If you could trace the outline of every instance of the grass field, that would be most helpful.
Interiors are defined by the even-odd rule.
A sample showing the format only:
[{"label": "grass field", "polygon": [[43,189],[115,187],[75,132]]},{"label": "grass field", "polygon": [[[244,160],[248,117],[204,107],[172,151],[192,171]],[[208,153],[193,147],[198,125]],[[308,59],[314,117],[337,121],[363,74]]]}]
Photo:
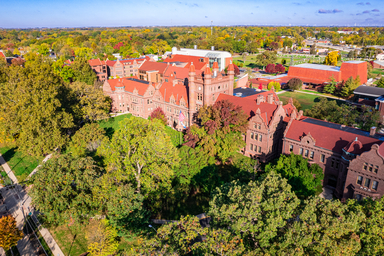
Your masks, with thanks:
[{"label": "grass field", "polygon": [[372,73],[377,74],[379,74],[384,75],[384,70],[378,69],[374,69],[373,68]]},{"label": "grass field", "polygon": [[[278,97],[284,102],[282,103],[287,104],[290,98],[294,98],[298,100],[301,105],[302,109],[303,110],[310,109],[315,103],[320,101],[320,97],[324,97],[322,96],[320,96],[296,92],[287,91],[287,92],[278,95]],[[339,103],[337,104],[343,104],[344,102],[339,100],[335,100]],[[332,99],[328,98],[328,100],[334,100],[336,99]]]},{"label": "grass field", "polygon": [[18,151],[16,147],[3,146],[1,147],[0,148],[0,152],[5,160],[8,164],[18,179],[19,183],[20,182],[26,179],[29,174],[35,169],[44,158],[42,157],[35,157],[27,155],[24,155],[22,152]]}]

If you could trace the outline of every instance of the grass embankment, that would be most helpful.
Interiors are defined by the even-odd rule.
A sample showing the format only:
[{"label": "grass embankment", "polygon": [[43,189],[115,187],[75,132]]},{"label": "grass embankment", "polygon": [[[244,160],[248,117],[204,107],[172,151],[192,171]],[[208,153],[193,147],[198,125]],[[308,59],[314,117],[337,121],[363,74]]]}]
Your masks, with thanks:
[{"label": "grass embankment", "polygon": [[[91,228],[93,219],[91,222],[77,227],[69,227],[68,225],[64,225],[56,227],[52,227],[49,229],[52,235],[65,255],[80,255],[87,252],[88,242],[86,238],[86,234]],[[139,242],[138,241],[139,237],[133,236],[129,239],[122,237],[119,243],[119,250],[121,251],[125,249],[129,249],[133,247],[137,247]]]},{"label": "grass embankment", "polygon": [[22,152],[18,151],[16,147],[8,146],[4,146],[0,145],[0,152],[5,160],[8,164],[16,176],[19,182],[24,181],[28,176],[39,164],[44,158],[45,157],[35,157],[23,154]]},{"label": "grass embankment", "polygon": [[[284,105],[287,104],[290,98],[297,99],[301,105],[302,109],[303,110],[310,109],[315,103],[320,101],[320,97],[326,97],[324,96],[320,96],[309,94],[297,92],[293,92],[289,91],[278,95],[281,101],[282,100]],[[339,105],[344,104],[344,101],[338,100],[336,100]],[[329,100],[334,100],[336,99],[326,98]]]}]

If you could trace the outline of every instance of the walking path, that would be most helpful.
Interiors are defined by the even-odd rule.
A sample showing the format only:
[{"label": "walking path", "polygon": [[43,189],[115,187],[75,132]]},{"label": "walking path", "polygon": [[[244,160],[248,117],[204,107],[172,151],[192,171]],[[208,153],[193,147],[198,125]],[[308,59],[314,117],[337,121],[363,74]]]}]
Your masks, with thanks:
[{"label": "walking path", "polygon": [[[17,226],[21,231],[25,222],[25,215],[31,214],[32,215],[36,215],[32,206],[31,205],[31,199],[27,193],[20,186],[16,177],[9,166],[4,159],[0,153],[0,163],[5,171],[13,182],[16,185],[14,189],[10,189],[2,188],[2,194],[7,204],[9,210],[16,220]],[[64,254],[48,230],[44,228],[39,224],[37,224],[39,230],[42,236],[51,250],[54,256],[64,256]],[[18,242],[17,248],[22,256],[36,256],[34,248],[31,245],[29,241],[28,236],[24,236],[24,238]],[[52,155],[50,153],[43,161],[47,161]],[[36,173],[40,165],[30,174],[32,174]],[[0,250],[0,256],[2,256],[2,252]]]}]

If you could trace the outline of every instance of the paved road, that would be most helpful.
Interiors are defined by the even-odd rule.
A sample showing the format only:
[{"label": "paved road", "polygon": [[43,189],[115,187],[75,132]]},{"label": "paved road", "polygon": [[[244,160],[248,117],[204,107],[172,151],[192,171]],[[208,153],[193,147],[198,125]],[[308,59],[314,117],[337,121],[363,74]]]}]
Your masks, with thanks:
[{"label": "paved road", "polygon": [[[30,213],[35,216],[34,208],[31,205],[31,199],[27,193],[22,188],[18,183],[18,181],[16,177],[2,156],[0,154],[0,163],[5,171],[8,175],[15,185],[15,188],[13,189],[2,188],[1,191],[8,209],[15,218],[16,219],[17,227],[21,230],[24,224],[24,217]],[[53,255],[58,256],[64,256],[64,254],[50,233],[46,228],[39,227],[40,232],[42,236],[51,250]],[[24,238],[18,242],[17,248],[22,256],[32,256],[36,255],[32,246],[27,236],[24,236]],[[47,161],[52,155],[48,155],[43,161]],[[39,166],[32,172],[36,173],[39,167]]]}]

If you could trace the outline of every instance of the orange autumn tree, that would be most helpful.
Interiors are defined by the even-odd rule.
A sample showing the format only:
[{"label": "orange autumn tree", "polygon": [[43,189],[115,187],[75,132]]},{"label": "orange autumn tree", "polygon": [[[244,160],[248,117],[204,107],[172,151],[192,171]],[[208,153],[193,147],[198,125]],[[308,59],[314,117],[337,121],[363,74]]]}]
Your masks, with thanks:
[{"label": "orange autumn tree", "polygon": [[4,247],[2,248],[7,251],[8,250],[12,247],[16,245],[19,240],[23,238],[23,234],[22,231],[18,230],[16,226],[16,222],[14,217],[10,215],[6,216],[3,216],[0,220],[0,247]]}]

